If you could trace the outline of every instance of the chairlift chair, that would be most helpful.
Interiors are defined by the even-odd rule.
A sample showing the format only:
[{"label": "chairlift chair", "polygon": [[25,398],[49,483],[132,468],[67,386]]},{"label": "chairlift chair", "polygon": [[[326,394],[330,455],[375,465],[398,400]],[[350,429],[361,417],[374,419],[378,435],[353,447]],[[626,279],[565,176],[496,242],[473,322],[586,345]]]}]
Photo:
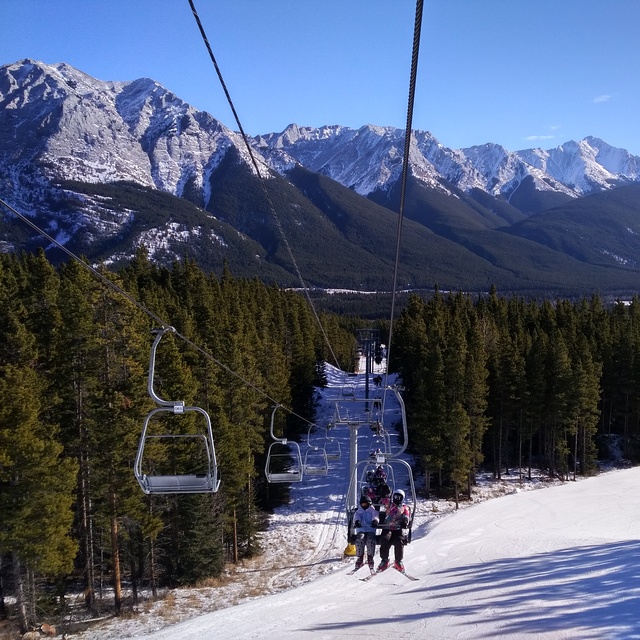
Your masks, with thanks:
[{"label": "chairlift chair", "polygon": [[304,473],[304,466],[300,448],[297,442],[277,437],[274,432],[274,421],[276,412],[280,405],[276,405],[272,411],[270,433],[274,441],[270,445],[268,449],[265,465],[265,474],[266,478],[269,483],[285,483],[298,482],[302,481]]},{"label": "chairlift chair", "polygon": [[376,460],[366,461],[361,470],[359,484],[361,493],[371,484],[368,477],[370,472],[373,473],[374,477],[379,477],[375,474],[380,466],[384,473],[384,481],[390,488],[392,494],[396,487],[394,467],[382,456]]},{"label": "chairlift chair", "polygon": [[348,424],[350,417],[350,413],[348,408],[341,406],[339,402],[336,402],[332,424],[335,426]]},{"label": "chairlift chair", "polygon": [[316,425],[311,425],[308,431],[307,443],[308,447],[305,452],[303,465],[305,475],[327,475],[329,469],[327,453],[324,446],[313,444],[312,439],[313,435],[317,430]]},{"label": "chairlift chair", "polygon": [[[134,473],[144,493],[149,494],[194,493],[212,493],[218,490],[219,482],[217,478],[215,454],[213,446],[211,425],[208,414],[198,407],[182,407],[176,411],[179,404],[174,407],[159,407],[153,410],[146,416],[134,468]],[[196,443],[204,458],[205,462],[201,473],[165,474],[158,474],[144,469],[145,453],[145,448],[148,443],[165,441],[165,449],[168,442]],[[205,418],[206,428],[203,433],[193,434],[177,434],[171,433],[149,434],[149,426],[153,417],[161,412],[170,412],[174,414],[183,414],[189,411],[194,411],[199,413]]]},{"label": "chairlift chair", "polygon": [[305,451],[304,462],[304,473],[307,475],[327,475],[329,470],[328,459],[325,449],[321,447],[312,446]]},{"label": "chairlift chair", "polygon": [[369,439],[367,450],[370,456],[378,451],[385,455],[391,454],[391,443],[390,434],[383,430],[383,432],[376,433]]},{"label": "chairlift chair", "polygon": [[[411,531],[416,509],[417,499],[413,475],[411,467],[405,460],[397,458],[385,459],[383,463],[382,458],[376,464],[368,460],[361,460],[352,466],[350,484],[347,496],[355,496],[355,504],[347,500],[346,510],[348,525],[347,537],[356,532],[353,528],[353,515],[357,509],[362,489],[366,484],[366,473],[380,464],[384,464],[387,471],[387,483],[391,490],[391,494],[397,490],[403,488],[406,494],[405,501],[409,505],[411,513],[408,529],[408,540],[411,541]],[[406,476],[406,483],[401,487],[400,475]],[[360,483],[360,492],[353,491],[355,484]]]},{"label": "chairlift chair", "polygon": [[337,461],[341,459],[341,446],[339,441],[334,437],[329,435],[329,431],[327,428],[327,432],[324,447],[326,455],[328,460],[333,461]]},{"label": "chairlift chair", "polygon": [[342,388],[342,395],[343,397],[347,397],[354,398],[355,396],[355,385],[351,384],[347,385]]},{"label": "chairlift chair", "polygon": [[[172,326],[153,331],[157,334],[151,348],[148,383],[148,394],[159,406],[150,411],[145,418],[134,465],[134,474],[144,494],[179,494],[212,493],[217,492],[220,484],[217,466],[212,428],[210,418],[205,410],[196,406],[185,406],[183,401],[165,401],[157,395],[154,389],[155,361],[158,343],[166,332],[176,332]],[[156,473],[151,462],[145,456],[145,447],[151,443],[163,443],[166,448],[178,443],[195,444],[199,453],[200,468],[193,472],[179,474],[175,473]],[[154,417],[161,412],[167,412],[177,416],[194,411],[204,419],[204,426],[199,433],[185,434],[170,432],[166,430],[162,433],[150,433],[150,425]]]}]

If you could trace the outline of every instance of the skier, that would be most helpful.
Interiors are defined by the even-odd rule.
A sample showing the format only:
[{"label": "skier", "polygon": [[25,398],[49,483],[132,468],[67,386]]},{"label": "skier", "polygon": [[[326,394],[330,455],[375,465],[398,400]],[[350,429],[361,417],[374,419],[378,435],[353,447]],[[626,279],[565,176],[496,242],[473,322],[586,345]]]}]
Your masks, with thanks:
[{"label": "skier", "polygon": [[387,474],[382,465],[378,465],[375,472],[375,480],[378,485],[380,485],[386,483],[387,478]]},{"label": "skier", "polygon": [[408,540],[402,530],[408,527],[410,516],[410,508],[404,503],[405,495],[403,490],[396,490],[393,494],[392,499],[392,503],[386,515],[385,522],[385,531],[381,537],[380,548],[380,557],[381,561],[377,571],[383,571],[388,568],[389,560],[389,553],[392,545],[394,548],[395,559],[394,566],[398,571],[404,571],[403,558],[404,546]]},{"label": "skier", "polygon": [[372,503],[376,500],[377,500],[377,487],[373,485],[370,485],[364,488],[362,493],[367,496],[371,499]]},{"label": "skier", "polygon": [[[391,494],[391,490],[388,484],[382,482],[377,488],[377,492],[376,500],[380,513],[385,513],[389,510],[391,502],[390,496]],[[379,522],[383,523],[384,519],[381,517]]]},{"label": "skier", "polygon": [[363,565],[365,548],[368,556],[368,566],[373,572],[376,541],[376,528],[379,522],[378,512],[372,505],[371,498],[365,494],[360,497],[360,505],[354,515],[354,525],[356,529],[356,548],[357,558],[355,566],[355,571]]}]

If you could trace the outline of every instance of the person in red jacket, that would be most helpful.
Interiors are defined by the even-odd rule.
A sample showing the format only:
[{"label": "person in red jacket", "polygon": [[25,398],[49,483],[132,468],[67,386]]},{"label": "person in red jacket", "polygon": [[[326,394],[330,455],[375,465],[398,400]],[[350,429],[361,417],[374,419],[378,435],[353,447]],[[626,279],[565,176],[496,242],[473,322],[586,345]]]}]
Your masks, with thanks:
[{"label": "person in red jacket", "polygon": [[395,561],[393,566],[400,571],[404,571],[403,559],[404,549],[406,542],[406,534],[402,531],[408,527],[410,519],[410,508],[404,503],[405,497],[404,491],[397,490],[393,492],[392,501],[384,521],[384,527],[386,530],[381,537],[380,548],[380,557],[381,561],[377,571],[383,571],[388,567],[389,561],[389,554],[391,546],[394,546]]}]

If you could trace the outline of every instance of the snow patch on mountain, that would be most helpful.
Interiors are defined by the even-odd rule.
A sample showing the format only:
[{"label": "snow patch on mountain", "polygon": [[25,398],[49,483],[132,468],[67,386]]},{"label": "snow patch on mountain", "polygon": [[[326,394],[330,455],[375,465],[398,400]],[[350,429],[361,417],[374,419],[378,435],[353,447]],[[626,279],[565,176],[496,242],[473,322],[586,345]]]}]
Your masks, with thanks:
[{"label": "snow patch on mountain", "polygon": [[637,260],[630,258],[625,258],[627,257],[617,255],[607,250],[603,249],[600,251],[604,255],[613,258],[619,265],[633,268],[637,268]]},{"label": "snow patch on mountain", "polygon": [[[527,179],[532,179],[535,190],[561,193],[575,198],[589,193],[607,189],[622,183],[640,180],[640,158],[591,137],[579,142],[568,142],[553,150],[534,149],[512,152],[492,143],[458,150],[446,149],[429,131],[413,131],[409,152],[409,164],[412,175],[429,187],[450,194],[452,186],[466,193],[478,188],[492,195],[508,198]],[[255,140],[263,153],[269,154],[272,169],[284,173],[296,162],[310,170],[322,173],[365,196],[379,190],[386,191],[399,179],[402,168],[405,133],[401,129],[368,125],[356,130],[335,125],[315,129],[291,124],[282,132],[260,136]]]},{"label": "snow patch on mountain", "polygon": [[[64,63],[48,65],[30,59],[0,68],[0,124],[3,130],[15,132],[11,139],[3,136],[0,142],[0,164],[17,166],[12,179],[14,192],[24,187],[24,179],[32,174],[25,168],[35,165],[46,179],[55,181],[62,179],[101,183],[117,181],[129,181],[182,196],[187,188],[191,194],[198,193],[206,206],[209,196],[208,177],[231,147],[237,149],[240,159],[256,172],[242,137],[228,129],[207,113],[197,111],[153,80],[143,78],[132,82],[104,82],[93,78]],[[258,157],[258,165],[266,169],[264,159]]]}]

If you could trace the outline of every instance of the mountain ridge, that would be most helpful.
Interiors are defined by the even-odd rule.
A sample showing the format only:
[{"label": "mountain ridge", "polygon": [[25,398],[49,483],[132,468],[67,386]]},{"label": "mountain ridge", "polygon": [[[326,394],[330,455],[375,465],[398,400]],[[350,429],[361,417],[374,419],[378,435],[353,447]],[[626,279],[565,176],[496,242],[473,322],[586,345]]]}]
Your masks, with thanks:
[{"label": "mountain ridge", "polygon": [[[209,114],[198,111],[150,78],[118,83],[97,80],[63,62],[52,66],[26,59],[0,68],[0,187],[5,199],[63,242],[93,258],[116,263],[134,255],[136,246],[153,242],[164,247],[157,253],[165,262],[188,255],[203,262],[190,244],[209,256],[208,268],[219,269],[225,258],[245,273],[256,259],[264,276],[290,286],[294,271],[278,217],[313,286],[385,287],[381,274],[391,268],[388,247],[394,245],[404,130],[368,124],[356,130],[338,125],[314,128],[292,124],[282,132],[250,137],[251,157],[243,138]],[[511,290],[563,290],[562,277],[534,264],[541,262],[586,278],[582,288],[571,275],[572,291],[594,285],[623,291],[633,286],[635,228],[618,249],[609,237],[606,248],[565,252],[559,224],[552,225],[555,240],[534,232],[536,225],[545,225],[545,212],[584,201],[586,196],[601,193],[605,199],[620,186],[640,183],[640,159],[593,136],[546,151],[532,149],[512,153],[493,143],[461,150],[446,149],[430,132],[414,131],[410,148],[410,170],[405,213],[410,229],[403,239],[409,246],[401,274],[409,286],[447,286],[481,291],[496,283]],[[163,200],[162,213],[155,221],[133,192],[124,186],[106,196],[98,186],[136,184],[151,197],[154,190],[191,202],[200,211],[181,214],[181,219],[198,220],[193,229],[172,221],[169,200]],[[615,208],[632,229],[634,200],[615,201]],[[2,239],[5,250],[32,245],[5,229]],[[503,256],[520,256],[520,267],[498,256],[501,243]],[[277,211],[270,211],[264,190],[269,192]],[[371,238],[370,227],[377,229],[377,242]],[[121,208],[107,206],[106,197]]]}]

